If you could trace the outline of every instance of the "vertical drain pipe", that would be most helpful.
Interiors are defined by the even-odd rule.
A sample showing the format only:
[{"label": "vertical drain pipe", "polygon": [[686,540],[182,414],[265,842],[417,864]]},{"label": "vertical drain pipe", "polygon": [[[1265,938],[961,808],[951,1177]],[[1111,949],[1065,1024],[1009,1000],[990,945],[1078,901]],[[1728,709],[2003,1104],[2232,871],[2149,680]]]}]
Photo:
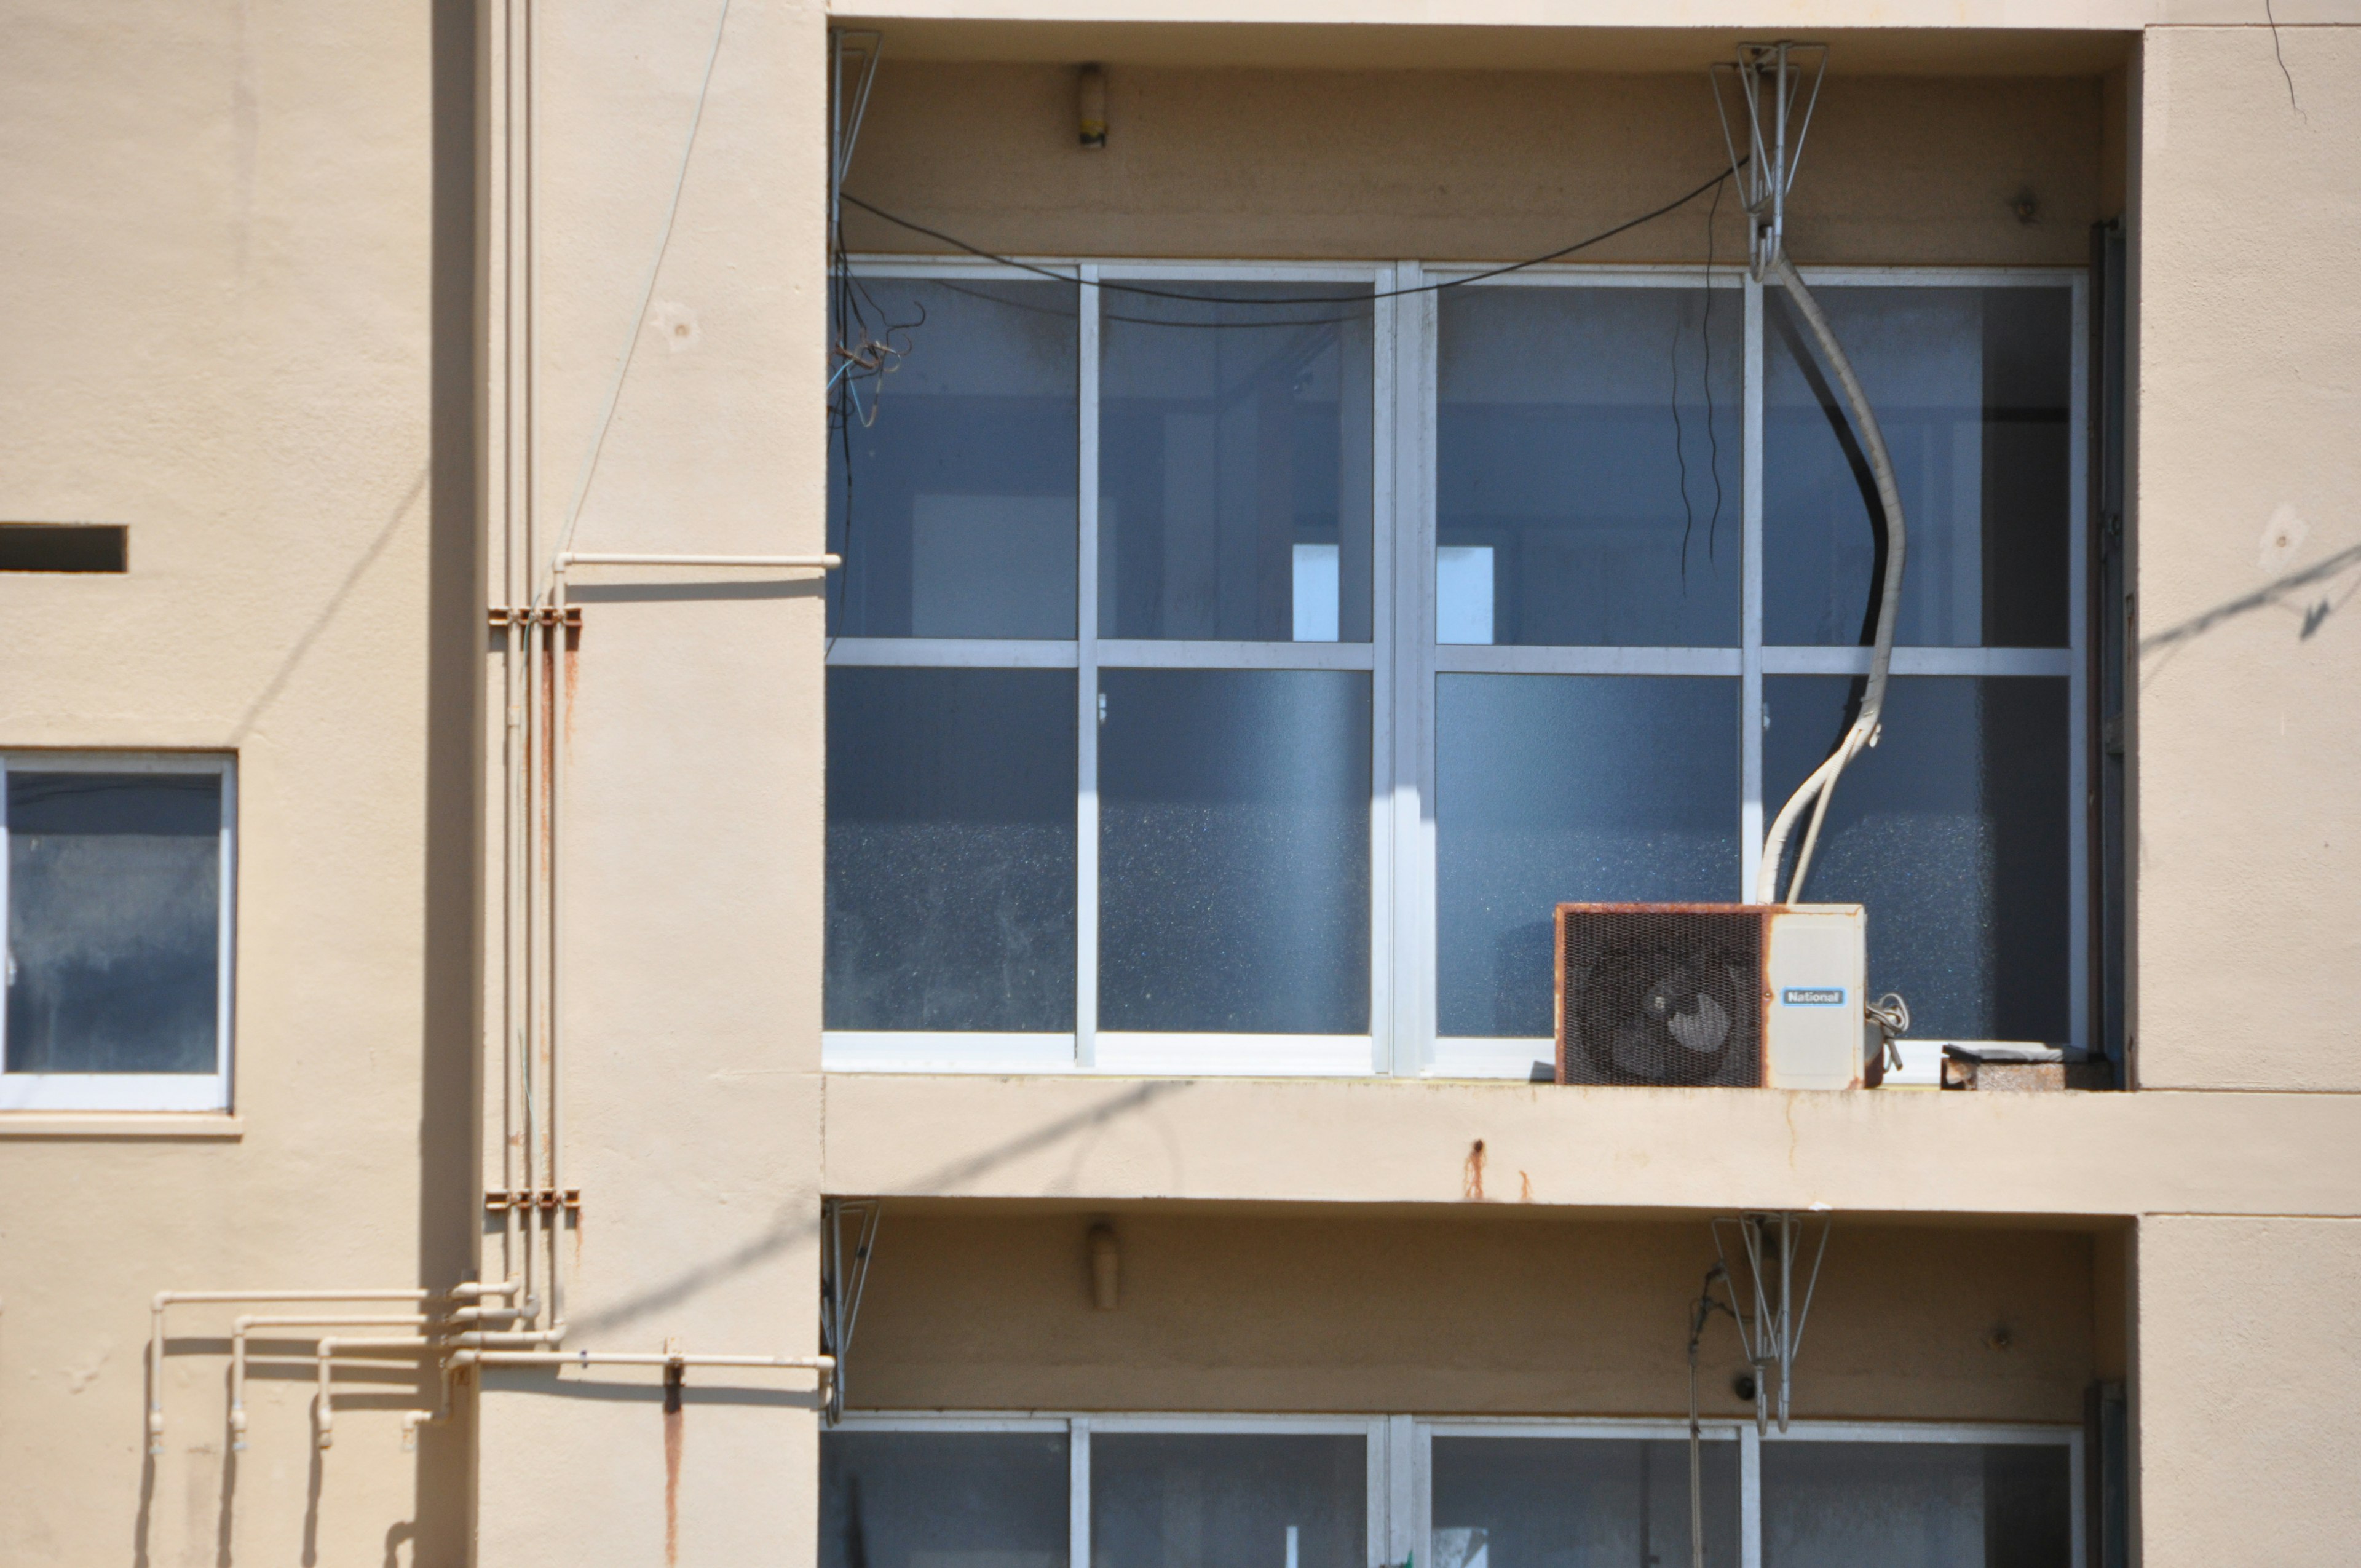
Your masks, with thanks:
[{"label": "vertical drain pipe", "polygon": [[548,1176],[553,1205],[548,1212],[550,1336],[553,1343],[562,1340],[566,1324],[563,1286],[566,1210],[562,1167],[563,1103],[562,1038],[564,959],[562,908],[562,806],[571,696],[567,650],[566,574],[562,559],[552,567],[552,623],[550,628],[553,693],[549,727],[550,757],[548,872],[549,899],[548,1098]]}]

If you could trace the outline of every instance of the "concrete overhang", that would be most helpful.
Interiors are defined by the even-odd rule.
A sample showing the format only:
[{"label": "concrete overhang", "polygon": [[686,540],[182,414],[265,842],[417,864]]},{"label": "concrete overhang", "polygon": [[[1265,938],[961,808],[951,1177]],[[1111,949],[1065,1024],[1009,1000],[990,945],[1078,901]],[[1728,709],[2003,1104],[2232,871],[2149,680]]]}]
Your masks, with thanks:
[{"label": "concrete overhang", "polygon": [[1455,1204],[1475,1201],[1647,1211],[1829,1207],[1854,1213],[2103,1217],[2159,1213],[2361,1216],[2353,1150],[2361,1147],[2361,1095],[2168,1091],[2008,1094],[1591,1089],[1407,1080],[1144,1080],[828,1074],[824,1085],[824,1190],[833,1193],[937,1198]]}]

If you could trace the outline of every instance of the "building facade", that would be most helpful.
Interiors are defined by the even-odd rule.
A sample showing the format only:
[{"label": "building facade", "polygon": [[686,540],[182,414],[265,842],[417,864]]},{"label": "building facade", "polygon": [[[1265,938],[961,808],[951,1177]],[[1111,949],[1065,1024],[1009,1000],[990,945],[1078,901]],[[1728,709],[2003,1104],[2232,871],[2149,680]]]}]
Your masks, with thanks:
[{"label": "building facade", "polygon": [[[12,1563],[818,1563],[826,1568],[1525,1568],[1528,1563],[2337,1563],[2356,1527],[2361,1225],[2356,472],[2361,16],[2341,3],[1872,5],[875,4],[435,2],[410,6],[17,6],[4,124],[13,225],[0,475],[0,706],[8,946],[0,1126],[0,1556]],[[1874,481],[1882,447],[1910,523],[1883,725],[1816,828],[1809,898],[1865,909],[1867,986],[1912,1014],[1877,1088],[1755,1088],[1726,1029],[1753,974],[1692,979],[1664,1035],[1708,1065],[1560,1045],[1558,904],[1753,902],[1779,809],[1858,715],[1892,543]],[[1726,61],[1799,39],[1793,141],[1754,153]],[[1840,372],[1751,234],[1747,194],[1784,167],[1783,246],[1850,358]]]}]

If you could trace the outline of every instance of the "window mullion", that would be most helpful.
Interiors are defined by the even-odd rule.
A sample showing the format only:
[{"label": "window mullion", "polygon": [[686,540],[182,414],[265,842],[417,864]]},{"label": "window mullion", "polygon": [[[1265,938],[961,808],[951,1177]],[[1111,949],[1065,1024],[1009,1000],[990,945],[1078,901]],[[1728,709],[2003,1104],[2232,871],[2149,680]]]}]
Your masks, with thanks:
[{"label": "window mullion", "polygon": [[[1398,295],[1395,344],[1393,564],[1394,680],[1392,795],[1394,913],[1393,1068],[1398,1074],[1415,1074],[1432,1065],[1436,1025],[1433,1004],[1435,967],[1434,845],[1433,830],[1433,425],[1436,313],[1432,292]],[[1404,261],[1397,267],[1395,288],[1416,289],[1425,280],[1421,264]]]},{"label": "window mullion", "polygon": [[1069,1423],[1069,1464],[1070,1484],[1069,1514],[1069,1568],[1090,1568],[1091,1542],[1090,1420],[1077,1416]]},{"label": "window mullion", "polygon": [[[1100,302],[1095,264],[1079,269],[1078,397],[1077,715],[1076,964],[1075,1066],[1085,1070],[1094,1066],[1099,970],[1099,798],[1098,790],[1099,476]],[[1087,1539],[1077,1546],[1076,1568],[1086,1568]],[[1086,1441],[1077,1422],[1076,1442]]]},{"label": "window mullion", "polygon": [[1740,730],[1741,798],[1740,804],[1741,901],[1752,901],[1765,828],[1763,771],[1763,294],[1762,285],[1750,276],[1743,283],[1743,343],[1741,611]]}]

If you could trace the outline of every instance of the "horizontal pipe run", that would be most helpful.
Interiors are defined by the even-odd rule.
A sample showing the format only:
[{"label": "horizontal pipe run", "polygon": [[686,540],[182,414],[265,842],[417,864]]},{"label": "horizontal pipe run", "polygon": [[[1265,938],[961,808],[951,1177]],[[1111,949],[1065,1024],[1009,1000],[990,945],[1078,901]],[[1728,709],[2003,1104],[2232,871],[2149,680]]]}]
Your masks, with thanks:
[{"label": "horizontal pipe run", "polygon": [[453,1299],[466,1301],[477,1301],[488,1298],[514,1299],[523,1288],[521,1278],[511,1277],[500,1282],[466,1282],[456,1287],[448,1293]]},{"label": "horizontal pipe run", "polygon": [[151,1337],[148,1351],[149,1392],[147,1422],[149,1454],[162,1454],[165,1426],[163,1407],[165,1321],[166,1309],[176,1304],[284,1302],[427,1301],[438,1293],[419,1288],[369,1288],[260,1290],[169,1290],[158,1292],[151,1299]]},{"label": "horizontal pipe run", "polygon": [[438,1341],[422,1336],[336,1339],[324,1337],[317,1344],[317,1373],[318,1389],[314,1413],[315,1442],[324,1451],[333,1444],[332,1367],[335,1356],[360,1352],[389,1352],[428,1351],[437,1347]]},{"label": "horizontal pipe run", "polygon": [[425,1314],[347,1314],[327,1315],[294,1314],[246,1315],[235,1319],[232,1336],[231,1388],[228,1420],[233,1452],[247,1448],[247,1420],[244,1396],[248,1353],[248,1338],[255,1331],[295,1327],[377,1327],[423,1326],[434,1321]]},{"label": "horizontal pipe run", "polygon": [[567,552],[560,554],[556,562],[560,572],[573,565],[644,565],[834,570],[843,565],[841,556],[832,554],[807,555],[730,555],[712,554],[584,553]]},{"label": "horizontal pipe run", "polygon": [[452,1358],[455,1365],[495,1365],[707,1366],[765,1367],[811,1370],[827,1375],[834,1370],[835,1358],[828,1356],[766,1356],[763,1355],[569,1351],[494,1351],[463,1352]]},{"label": "horizontal pipe run", "polygon": [[472,1331],[451,1334],[445,1342],[448,1346],[467,1350],[500,1349],[529,1349],[562,1342],[567,1327],[561,1321],[545,1329],[530,1331]]}]

